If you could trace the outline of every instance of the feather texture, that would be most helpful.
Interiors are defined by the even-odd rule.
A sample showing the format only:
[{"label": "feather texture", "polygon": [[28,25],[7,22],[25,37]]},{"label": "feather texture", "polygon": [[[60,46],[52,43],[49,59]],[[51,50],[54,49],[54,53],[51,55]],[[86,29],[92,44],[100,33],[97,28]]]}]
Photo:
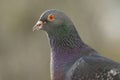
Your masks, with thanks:
[{"label": "feather texture", "polygon": [[[79,35],[73,23],[68,16],[63,13],[63,12],[55,10],[47,10],[49,11],[45,11],[40,18],[40,22],[41,21],[46,23],[42,26],[42,30],[46,31],[48,34],[49,39],[52,53],[51,54],[51,80],[120,80],[120,63],[114,61],[104,57],[98,54],[99,53],[84,43],[79,36]],[[47,17],[50,13],[51,14],[55,16],[55,20],[50,22],[51,21],[47,21]]]}]

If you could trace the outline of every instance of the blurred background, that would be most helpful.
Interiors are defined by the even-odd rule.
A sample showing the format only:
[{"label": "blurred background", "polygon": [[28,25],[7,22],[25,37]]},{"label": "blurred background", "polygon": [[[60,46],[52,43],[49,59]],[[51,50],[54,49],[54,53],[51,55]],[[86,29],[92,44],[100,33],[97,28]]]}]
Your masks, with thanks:
[{"label": "blurred background", "polygon": [[57,9],[62,11],[66,13],[73,21],[81,37],[87,44],[95,49],[100,53],[105,56],[114,60],[120,62],[120,0],[0,0],[0,80],[50,80],[49,61],[50,63],[50,48],[46,34],[42,31],[36,32],[32,32],[32,27],[34,26],[42,12],[43,12],[47,9]]}]

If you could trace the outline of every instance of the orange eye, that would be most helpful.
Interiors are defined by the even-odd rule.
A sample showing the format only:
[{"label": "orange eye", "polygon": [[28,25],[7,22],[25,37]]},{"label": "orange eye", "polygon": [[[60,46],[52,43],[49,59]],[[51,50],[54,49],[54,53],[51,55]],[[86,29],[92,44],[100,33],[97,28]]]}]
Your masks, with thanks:
[{"label": "orange eye", "polygon": [[53,14],[49,14],[47,19],[49,20],[47,21],[51,21],[55,20],[55,16]]}]

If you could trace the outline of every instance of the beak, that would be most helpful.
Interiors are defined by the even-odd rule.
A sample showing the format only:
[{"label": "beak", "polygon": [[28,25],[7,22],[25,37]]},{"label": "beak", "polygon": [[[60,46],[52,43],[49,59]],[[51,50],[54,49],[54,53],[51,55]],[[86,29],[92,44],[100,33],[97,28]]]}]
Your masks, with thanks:
[{"label": "beak", "polygon": [[39,30],[38,31],[42,28],[43,24],[43,22],[42,21],[38,21],[33,28],[33,31]]}]

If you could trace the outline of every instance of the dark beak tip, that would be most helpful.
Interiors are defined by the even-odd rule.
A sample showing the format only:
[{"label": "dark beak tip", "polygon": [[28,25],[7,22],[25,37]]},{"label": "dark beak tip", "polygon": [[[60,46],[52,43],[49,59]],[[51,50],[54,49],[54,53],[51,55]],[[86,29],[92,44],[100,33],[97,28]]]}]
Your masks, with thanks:
[{"label": "dark beak tip", "polygon": [[33,33],[34,32],[36,31],[35,26],[32,28]]}]

